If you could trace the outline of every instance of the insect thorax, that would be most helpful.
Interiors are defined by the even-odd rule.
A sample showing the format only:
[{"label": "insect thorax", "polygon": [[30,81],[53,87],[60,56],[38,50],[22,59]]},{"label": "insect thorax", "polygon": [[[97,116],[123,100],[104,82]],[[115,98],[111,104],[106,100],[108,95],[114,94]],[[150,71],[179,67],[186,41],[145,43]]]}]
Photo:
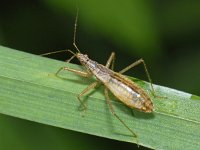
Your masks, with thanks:
[{"label": "insect thorax", "polygon": [[111,77],[112,71],[104,66],[100,64],[99,64],[95,61],[89,59],[85,65],[86,68],[91,72],[92,72],[92,74],[96,76],[96,78],[100,80],[100,81],[104,83],[109,82],[109,81]]}]

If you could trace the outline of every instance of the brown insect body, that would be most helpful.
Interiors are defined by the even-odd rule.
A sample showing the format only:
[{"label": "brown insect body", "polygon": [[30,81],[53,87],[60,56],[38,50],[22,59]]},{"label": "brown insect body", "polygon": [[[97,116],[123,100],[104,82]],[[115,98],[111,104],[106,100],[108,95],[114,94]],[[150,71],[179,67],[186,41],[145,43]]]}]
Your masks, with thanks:
[{"label": "brown insect body", "polygon": [[[155,92],[152,83],[152,81],[149,74],[145,63],[143,59],[140,59],[131,64],[120,71],[118,73],[113,71],[114,65],[115,54],[116,53],[112,52],[105,66],[98,63],[88,58],[87,54],[82,54],[78,48],[75,41],[76,41],[76,32],[78,13],[78,9],[77,12],[74,28],[74,33],[73,44],[77,51],[76,53],[70,50],[63,50],[46,53],[41,55],[42,56],[63,52],[69,52],[74,55],[69,59],[67,60],[68,64],[72,59],[76,57],[87,70],[88,71],[82,71],[67,67],[62,67],[57,71],[55,75],[58,76],[59,72],[63,70],[69,71],[83,77],[90,77],[93,75],[99,80],[92,83],[80,93],[77,95],[77,99],[78,99],[84,111],[88,108],[86,106],[81,99],[81,97],[92,89],[96,87],[100,83],[104,84],[105,88],[104,89],[105,99],[107,103],[111,113],[131,132],[134,138],[137,138],[137,135],[116,113],[113,106],[108,93],[108,90],[119,100],[130,108],[134,108],[144,112],[149,113],[153,111],[153,104],[150,98],[146,92],[134,82],[123,75],[121,75],[130,69],[140,64],[143,64],[143,66],[151,86],[152,92],[155,97]],[[110,67],[111,65],[111,69],[109,69]]]},{"label": "brown insect body", "polygon": [[139,110],[144,112],[149,113],[153,111],[153,104],[150,98],[143,89],[138,86],[134,82],[123,75],[119,73],[117,73],[110,69],[88,58],[88,56],[77,52],[76,56],[79,60],[83,66],[85,66],[88,71],[90,72],[112,92],[114,96],[129,107],[131,108],[135,108]]}]

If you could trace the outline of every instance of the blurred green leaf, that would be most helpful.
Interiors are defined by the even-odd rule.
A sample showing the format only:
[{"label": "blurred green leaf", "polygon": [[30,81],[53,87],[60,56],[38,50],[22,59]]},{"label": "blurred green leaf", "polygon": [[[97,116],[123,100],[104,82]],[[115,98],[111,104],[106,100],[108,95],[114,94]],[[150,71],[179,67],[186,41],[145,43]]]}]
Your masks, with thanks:
[{"label": "blurred green leaf", "polygon": [[[54,74],[61,66],[68,66],[77,69],[81,69],[80,66],[75,65],[44,58],[13,50],[4,47],[0,47],[0,81],[1,85],[0,92],[0,113],[20,118],[45,124],[90,134],[117,140],[129,142],[136,142],[127,130],[116,118],[112,116],[105,102],[105,99],[101,88],[94,90],[89,94],[83,97],[84,101],[88,107],[85,117],[82,117],[83,112],[79,111],[79,107],[80,105],[76,97],[93,79],[89,80],[81,78],[69,72],[62,72],[61,76],[67,79],[56,78]],[[139,138],[138,137],[139,144],[150,148],[159,149],[183,149],[187,147],[187,149],[200,149],[200,121],[199,117],[200,113],[200,97],[165,87],[154,85],[158,95],[163,96],[167,96],[167,99],[152,98],[155,106],[155,112],[151,114],[147,114],[140,112],[134,110],[134,117],[129,109],[121,103],[113,99],[112,103],[115,107],[116,112],[128,125],[132,129],[138,134]],[[147,91],[149,90],[149,84],[143,81],[134,79],[134,81]]]},{"label": "blurred green leaf", "polygon": [[156,23],[154,13],[152,7],[152,2],[149,2],[141,0],[133,0],[135,1],[129,0],[125,1],[121,0],[116,1],[114,0],[103,0],[99,1],[89,0],[80,1],[68,0],[67,1],[63,0],[59,1],[53,0],[43,0],[48,6],[57,12],[62,12],[66,11],[76,14],[76,5],[79,9],[79,22],[88,22],[87,26],[87,30],[91,33],[93,29],[98,34],[115,43],[119,46],[125,45],[130,48],[123,50],[133,54],[143,55],[145,54],[149,55],[149,57],[158,55],[160,51],[160,43],[157,24]]},{"label": "blurred green leaf", "polygon": [[188,38],[184,36],[191,36],[191,35],[196,33],[199,29],[200,23],[200,8],[199,10],[200,5],[200,1],[191,0],[193,1],[191,1],[183,0],[181,1],[169,1],[165,4],[167,5],[163,5],[162,9],[159,15],[162,16],[162,20],[161,24],[164,29],[165,34],[170,35],[170,38],[174,38],[175,35],[175,38],[178,34],[179,38]]}]

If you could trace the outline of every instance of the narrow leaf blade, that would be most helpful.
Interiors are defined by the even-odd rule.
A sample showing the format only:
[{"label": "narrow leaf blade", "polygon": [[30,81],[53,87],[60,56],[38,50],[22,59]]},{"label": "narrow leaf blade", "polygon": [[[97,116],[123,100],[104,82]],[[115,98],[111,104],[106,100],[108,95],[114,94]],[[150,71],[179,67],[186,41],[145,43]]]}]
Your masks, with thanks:
[{"label": "narrow leaf blade", "polygon": [[[61,67],[66,66],[80,70],[84,68],[79,66],[28,54],[0,46],[0,82],[1,86],[0,91],[0,113],[32,121],[81,132],[126,142],[136,142],[136,141],[127,130],[109,111],[108,107],[105,102],[105,98],[102,91],[103,87],[92,90],[88,95],[82,97],[88,108],[87,112],[85,114],[79,110],[80,105],[76,97],[79,93],[91,83],[95,79],[87,79],[79,77],[69,72],[63,72],[59,75],[64,78],[59,78],[55,76],[55,72]],[[129,108],[128,108],[113,97],[112,102],[116,112],[125,123],[139,136],[138,138],[139,144],[150,148],[159,149],[182,149],[186,147],[189,149],[200,149],[200,97],[186,93],[165,87],[154,85],[155,88],[158,95],[167,97],[167,99],[156,98],[152,97],[155,107],[155,112],[151,114],[146,114],[135,110],[133,115]],[[148,92],[150,89],[149,83],[132,78],[134,81]]]}]

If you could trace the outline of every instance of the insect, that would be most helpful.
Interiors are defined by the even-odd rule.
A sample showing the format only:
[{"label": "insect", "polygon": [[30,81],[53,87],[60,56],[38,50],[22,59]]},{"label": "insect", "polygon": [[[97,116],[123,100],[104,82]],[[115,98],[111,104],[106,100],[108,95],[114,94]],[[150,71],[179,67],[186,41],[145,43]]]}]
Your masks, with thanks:
[{"label": "insect", "polygon": [[82,107],[83,105],[84,110],[86,110],[86,105],[82,102],[81,97],[89,91],[94,88],[100,84],[103,84],[105,88],[104,87],[104,92],[107,104],[108,104],[110,111],[128,130],[132,133],[133,137],[137,138],[137,136],[135,132],[131,129],[128,126],[116,113],[112,105],[111,101],[109,97],[109,91],[120,101],[130,108],[133,108],[146,113],[151,113],[153,110],[153,104],[150,97],[149,96],[144,90],[131,80],[126,77],[122,74],[139,64],[143,64],[144,68],[144,69],[151,84],[152,92],[154,95],[154,89],[152,83],[152,81],[149,74],[145,63],[143,59],[139,59],[139,60],[133,63],[122,70],[118,72],[114,72],[113,70],[114,66],[115,54],[116,53],[112,52],[105,66],[100,64],[95,61],[91,60],[86,54],[82,54],[78,48],[76,44],[76,34],[77,26],[78,10],[75,21],[74,30],[73,45],[77,51],[75,54],[73,51],[69,50],[64,50],[53,52],[43,54],[41,55],[46,55],[54,53],[63,52],[69,52],[73,54],[73,56],[66,62],[70,62],[75,56],[86,69],[86,71],[81,71],[77,70],[67,67],[62,67],[56,72],[56,76],[57,75],[62,71],[64,70],[72,72],[83,77],[88,77],[95,76],[97,80],[91,84],[78,95],[77,97]]}]

